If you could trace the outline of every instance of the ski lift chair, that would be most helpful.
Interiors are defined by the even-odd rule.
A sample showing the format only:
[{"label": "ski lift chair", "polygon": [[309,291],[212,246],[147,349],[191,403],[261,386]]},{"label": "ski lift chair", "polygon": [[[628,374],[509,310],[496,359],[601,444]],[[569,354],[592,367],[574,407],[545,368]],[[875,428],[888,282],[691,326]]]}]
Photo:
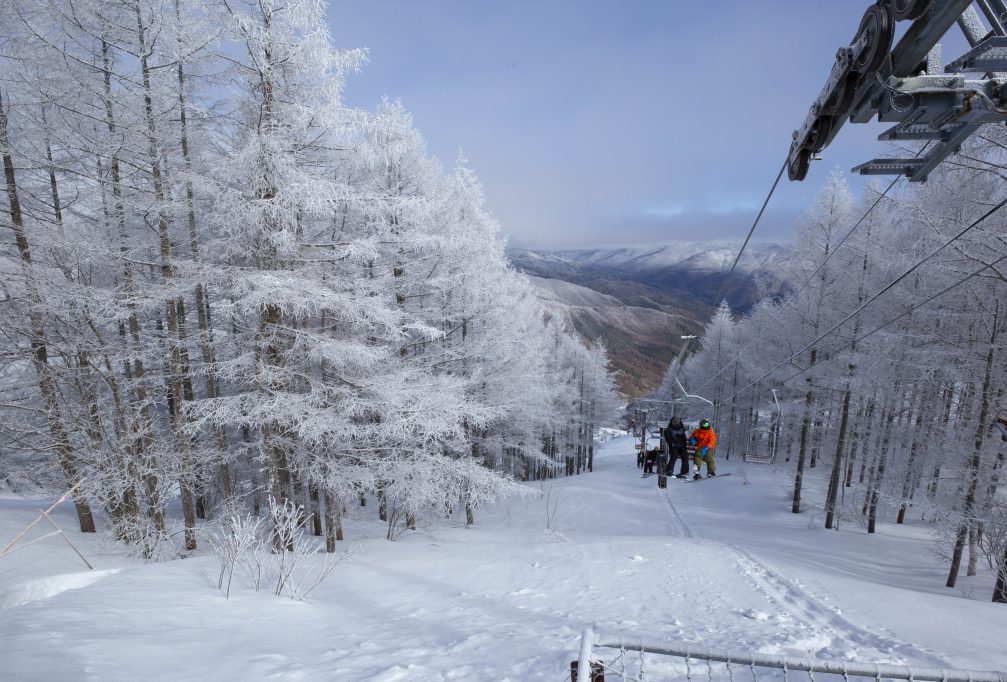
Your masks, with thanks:
[{"label": "ski lift chair", "polygon": [[[782,410],[776,394],[777,389],[771,389],[775,407],[775,411],[769,424],[763,427],[753,427],[749,434],[749,441],[743,459],[746,463],[774,463],[777,449],[774,439],[777,435],[776,429],[782,414]],[[766,440],[766,450],[762,449],[762,440]],[[758,436],[758,451],[754,446],[756,442]]]},{"label": "ski lift chair", "polygon": [[[756,427],[750,430],[748,445],[743,458],[746,463],[773,463],[774,459],[774,455],[771,441],[773,436],[771,427]],[[764,440],[766,444],[765,450],[762,446]]]}]

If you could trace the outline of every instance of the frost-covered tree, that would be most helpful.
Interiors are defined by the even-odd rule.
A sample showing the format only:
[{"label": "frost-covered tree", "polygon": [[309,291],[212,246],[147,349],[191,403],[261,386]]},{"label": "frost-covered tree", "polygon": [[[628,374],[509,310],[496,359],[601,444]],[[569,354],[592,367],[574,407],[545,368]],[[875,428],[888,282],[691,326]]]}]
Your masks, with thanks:
[{"label": "frost-covered tree", "polygon": [[810,504],[802,493],[802,478],[821,454],[831,454],[825,496],[819,506],[827,527],[837,527],[843,517],[861,522],[872,533],[889,513],[901,524],[913,503],[920,503],[950,564],[947,586],[952,587],[967,552],[969,573],[975,573],[982,553],[995,568],[1003,564],[1002,493],[1003,444],[992,436],[993,412],[1002,408],[1004,316],[1001,303],[1007,290],[1001,262],[1007,252],[1003,215],[996,213],[952,239],[988,211],[992,200],[1002,195],[1002,134],[992,130],[918,188],[884,196],[871,189],[854,205],[842,177],[833,174],[799,228],[790,280],[792,291],[779,302],[763,301],[745,317],[733,321],[740,348],[726,357],[711,352],[724,337],[724,311],[709,324],[699,350],[681,372],[691,385],[724,395],[723,377],[734,375],[719,408],[720,437],[729,441],[753,427],[761,414],[770,412],[769,389],[776,389],[785,408],[777,428],[780,445],[793,462],[795,479],[792,510],[797,513]]},{"label": "frost-covered tree", "polygon": [[[2,206],[0,353],[0,455],[7,487],[74,490],[83,530],[103,520],[115,536],[148,558],[169,557],[195,549],[199,524],[216,524],[222,507],[230,517],[292,509],[333,552],[355,502],[373,499],[391,537],[460,509],[473,524],[478,506],[527,489],[514,481],[590,469],[592,432],[613,410],[614,395],[602,348],[585,348],[537,303],[525,278],[511,268],[474,174],[462,164],[446,175],[428,153],[402,104],[385,100],[371,112],[346,108],[339,99],[345,78],[364,64],[365,52],[333,47],[320,2],[11,0],[0,5],[0,106],[5,179]],[[277,526],[273,538],[276,550],[288,549],[292,535]]]}]

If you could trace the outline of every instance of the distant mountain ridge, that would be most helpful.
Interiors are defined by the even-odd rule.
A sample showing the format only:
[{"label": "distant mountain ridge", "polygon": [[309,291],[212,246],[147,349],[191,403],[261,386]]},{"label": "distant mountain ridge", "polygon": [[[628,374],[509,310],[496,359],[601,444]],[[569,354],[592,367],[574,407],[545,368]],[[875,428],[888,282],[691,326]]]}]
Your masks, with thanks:
[{"label": "distant mountain ridge", "polygon": [[[510,254],[515,263],[529,258],[538,260],[543,263],[563,264],[575,263],[584,266],[595,266],[614,269],[639,269],[650,271],[681,267],[721,271],[726,271],[737,256],[741,242],[719,241],[695,242],[689,241],[657,245],[611,248],[541,250],[521,249],[512,249]],[[778,243],[753,243],[748,245],[737,267],[742,271],[750,271],[773,265],[791,255],[792,247]]]},{"label": "distant mountain ridge", "polygon": [[[509,253],[513,265],[533,278],[542,300],[561,314],[588,341],[600,339],[608,346],[613,366],[619,370],[619,387],[628,398],[651,392],[657,386],[669,362],[681,345],[680,336],[700,332],[715,308],[717,293],[738,252],[741,243],[713,241],[709,242],[684,242],[638,247],[546,250],[511,249]],[[781,296],[788,286],[779,273],[793,249],[779,243],[750,243],[721,295],[736,313],[745,313],[761,298]]]},{"label": "distant mountain ridge", "polygon": [[[718,302],[713,299],[738,253],[741,243],[714,241],[710,242],[684,242],[638,247],[546,250],[512,249],[509,255],[515,266],[528,274],[575,283],[612,295],[629,305],[640,305],[644,307],[694,309],[694,316],[705,316]],[[734,310],[743,313],[764,296],[777,296],[786,290],[786,285],[779,273],[782,265],[792,254],[792,247],[777,243],[750,243],[722,294]]]}]

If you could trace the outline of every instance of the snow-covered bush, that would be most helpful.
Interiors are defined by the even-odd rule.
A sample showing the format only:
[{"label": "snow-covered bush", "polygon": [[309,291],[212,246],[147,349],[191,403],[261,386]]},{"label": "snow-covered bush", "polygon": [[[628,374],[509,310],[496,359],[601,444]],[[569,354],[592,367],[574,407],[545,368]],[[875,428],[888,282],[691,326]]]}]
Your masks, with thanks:
[{"label": "snow-covered bush", "polygon": [[[217,581],[217,588],[225,591],[225,597],[229,598],[235,570],[246,561],[248,555],[257,551],[262,541],[262,519],[249,515],[232,515],[227,517],[219,533],[211,533],[208,537],[208,543],[220,561],[220,568]],[[258,586],[258,579],[254,582]]]},{"label": "snow-covered bush", "polygon": [[288,502],[278,502],[270,496],[268,518],[233,515],[228,517],[221,533],[210,534],[208,541],[220,563],[217,585],[229,598],[236,570],[243,572],[246,584],[254,591],[267,589],[276,596],[284,596],[298,600],[302,599],[332,574],[338,564],[360,552],[358,544],[339,554],[323,553],[312,543],[304,541],[304,527],[309,518],[304,516],[303,510]]}]

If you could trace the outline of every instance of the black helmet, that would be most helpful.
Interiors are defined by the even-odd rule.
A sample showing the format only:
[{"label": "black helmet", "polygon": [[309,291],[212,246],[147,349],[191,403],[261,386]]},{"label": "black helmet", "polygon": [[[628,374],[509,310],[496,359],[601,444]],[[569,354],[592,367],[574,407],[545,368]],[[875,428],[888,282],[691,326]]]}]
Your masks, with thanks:
[{"label": "black helmet", "polygon": [[710,424],[709,421],[705,420],[701,420],[699,424],[700,428],[705,429],[706,429],[710,428]]}]

